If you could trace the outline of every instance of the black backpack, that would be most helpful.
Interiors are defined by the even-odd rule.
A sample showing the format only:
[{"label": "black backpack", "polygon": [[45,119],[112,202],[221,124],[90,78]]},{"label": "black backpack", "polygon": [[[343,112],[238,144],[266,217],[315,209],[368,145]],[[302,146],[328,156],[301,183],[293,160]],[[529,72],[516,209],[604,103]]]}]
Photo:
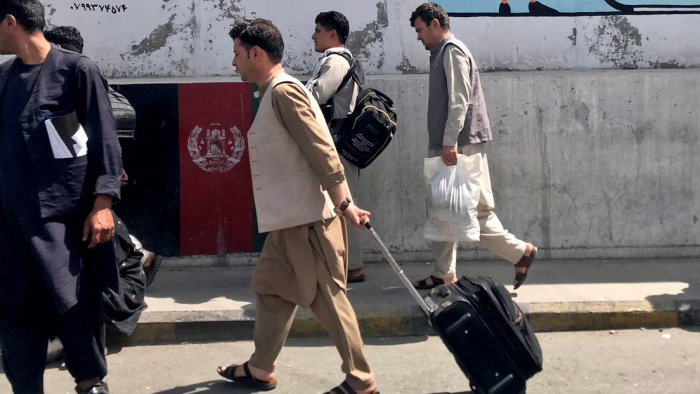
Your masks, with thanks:
[{"label": "black backpack", "polygon": [[351,67],[348,73],[344,78],[336,92],[343,88],[351,79],[359,86],[360,90],[353,112],[344,118],[332,119],[332,98],[322,108],[338,151],[349,162],[362,169],[371,164],[393,139],[396,131],[397,115],[391,99],[381,92],[364,86],[364,73],[360,62],[356,61],[346,54],[340,54],[350,63]]},{"label": "black backpack", "polygon": [[134,139],[136,124],[136,114],[134,109],[126,98],[121,94],[110,87],[109,86],[108,93],[109,99],[112,107],[112,111],[117,131],[118,137],[121,139]]}]

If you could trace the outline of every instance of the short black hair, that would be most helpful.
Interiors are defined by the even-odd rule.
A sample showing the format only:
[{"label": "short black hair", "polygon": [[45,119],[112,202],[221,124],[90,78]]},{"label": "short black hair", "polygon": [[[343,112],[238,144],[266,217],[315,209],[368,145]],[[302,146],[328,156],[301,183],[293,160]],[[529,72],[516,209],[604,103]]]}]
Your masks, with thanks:
[{"label": "short black hair", "polygon": [[415,20],[420,17],[423,22],[427,25],[431,23],[433,19],[437,20],[442,28],[446,29],[450,29],[449,17],[446,11],[438,4],[431,2],[420,4],[412,14],[410,18],[411,27],[415,27]]},{"label": "short black hair", "polygon": [[46,25],[45,20],[45,14],[44,7],[39,0],[0,0],[0,20],[4,20],[8,15],[12,15],[17,21],[20,26],[26,31],[30,33],[37,31],[43,31]]},{"label": "short black hair", "polygon": [[44,32],[45,38],[50,42],[58,45],[63,48],[80,54],[83,52],[84,41],[78,29],[72,26],[56,26]]},{"label": "short black hair", "polygon": [[320,12],[315,19],[315,23],[320,25],[328,31],[335,30],[341,44],[345,44],[349,34],[349,23],[346,17],[341,13],[336,11]]},{"label": "short black hair", "polygon": [[284,43],[283,38],[278,28],[269,20],[257,18],[249,22],[238,21],[234,25],[229,32],[229,36],[233,39],[239,39],[248,52],[254,46],[258,46],[267,53],[273,63],[280,63],[284,52]]}]

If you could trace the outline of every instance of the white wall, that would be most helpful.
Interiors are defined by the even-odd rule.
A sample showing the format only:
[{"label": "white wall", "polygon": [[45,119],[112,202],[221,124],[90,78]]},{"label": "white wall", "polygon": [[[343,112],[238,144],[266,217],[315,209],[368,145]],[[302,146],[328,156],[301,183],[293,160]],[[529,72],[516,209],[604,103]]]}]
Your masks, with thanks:
[{"label": "white wall", "polygon": [[[86,41],[85,52],[96,60],[106,76],[126,78],[149,77],[199,77],[236,75],[231,65],[232,43],[227,34],[234,20],[264,16],[276,23],[283,33],[286,44],[285,65],[292,74],[309,74],[319,55],[314,53],[310,37],[317,12],[334,9],[347,15],[351,24],[350,48],[365,60],[365,69],[371,74],[405,74],[427,72],[427,53],[417,41],[408,20],[418,2],[379,0],[330,1],[326,0],[287,1],[273,0],[94,0],[89,4],[110,5],[109,10],[84,8],[72,1],[46,0],[47,18],[51,25],[72,25],[81,29]],[[700,15],[636,15],[630,16],[544,17],[488,17],[452,18],[453,32],[472,49],[482,70],[540,70],[618,68],[684,68],[700,66],[700,47],[696,44],[700,29]]]}]

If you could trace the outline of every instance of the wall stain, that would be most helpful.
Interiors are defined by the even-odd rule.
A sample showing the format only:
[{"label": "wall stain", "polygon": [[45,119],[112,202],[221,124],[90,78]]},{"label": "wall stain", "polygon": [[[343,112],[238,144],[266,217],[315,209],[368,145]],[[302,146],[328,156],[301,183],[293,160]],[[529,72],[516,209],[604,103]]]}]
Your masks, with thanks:
[{"label": "wall stain", "polygon": [[[192,14],[186,23],[176,25],[174,22],[177,14],[172,14],[169,19],[168,22],[155,28],[150,34],[137,45],[132,45],[132,55],[137,56],[145,54],[149,55],[165,47],[169,38],[177,34],[189,31],[189,37],[188,41],[192,43],[199,34],[199,26],[195,11],[197,3],[193,1],[190,8]],[[195,52],[195,45],[192,44],[185,47],[192,56]],[[176,68],[181,69],[188,67],[181,64]],[[182,63],[187,65],[187,62]]]},{"label": "wall stain", "polygon": [[[370,45],[374,43],[383,43],[384,37],[384,30],[388,25],[388,15],[386,7],[386,1],[377,3],[377,16],[376,21],[368,24],[361,30],[351,32],[347,41],[347,47],[352,53],[365,59],[370,59],[371,55],[371,50]],[[383,65],[384,54],[383,50],[380,59],[380,65]]]},{"label": "wall stain", "polygon": [[232,20],[237,21],[243,18],[239,15],[242,9],[237,5],[242,1],[240,0],[204,0],[204,2],[219,3],[214,5],[214,9],[218,9],[221,11],[216,18],[216,21],[221,21],[229,19],[234,19]]},{"label": "wall stain", "polygon": [[543,178],[542,197],[541,206],[540,227],[542,234],[541,245],[545,252],[545,257],[551,257],[552,238],[551,221],[551,189],[551,164],[549,163],[547,134],[544,130],[544,109],[537,106],[537,118],[538,130],[541,130],[541,137],[540,152],[542,159],[542,174]]},{"label": "wall stain", "polygon": [[581,103],[580,107],[574,110],[574,114],[576,119],[584,128],[586,132],[590,134],[592,130],[589,122],[589,117],[591,112],[589,108],[585,103]]},{"label": "wall stain", "polygon": [[162,48],[166,45],[167,39],[175,33],[174,21],[177,14],[172,14],[170,17],[168,22],[155,28],[150,34],[149,36],[144,39],[137,45],[132,45],[132,55],[138,56],[144,54],[148,55]]},{"label": "wall stain", "polygon": [[699,139],[698,134],[695,130],[692,130],[687,127],[684,127],[679,129],[675,130],[670,134],[669,141],[675,142],[679,142],[690,147],[697,145]]},{"label": "wall stain", "polygon": [[612,63],[614,68],[631,69],[637,69],[642,59],[642,36],[638,29],[631,24],[626,17],[618,16],[604,16],[594,31],[595,36],[594,41],[589,48],[589,52],[597,56],[602,63]]},{"label": "wall stain", "polygon": [[401,63],[396,68],[397,71],[401,71],[401,73],[405,75],[412,74],[418,74],[419,70],[415,67],[411,65],[409,59],[404,55]]},{"label": "wall stain", "polygon": [[575,46],[577,45],[577,38],[578,34],[577,29],[575,26],[572,31],[572,34],[569,36],[567,38],[572,41],[572,45]]},{"label": "wall stain", "polygon": [[684,69],[688,68],[687,66],[680,63],[676,60],[672,60],[667,62],[661,62],[658,60],[654,62],[650,61],[648,65],[652,68],[659,69]]},{"label": "wall stain", "polygon": [[643,142],[647,135],[652,133],[652,126],[648,124],[646,124],[635,129],[633,126],[630,126],[633,133],[635,137],[636,142],[639,146]]}]

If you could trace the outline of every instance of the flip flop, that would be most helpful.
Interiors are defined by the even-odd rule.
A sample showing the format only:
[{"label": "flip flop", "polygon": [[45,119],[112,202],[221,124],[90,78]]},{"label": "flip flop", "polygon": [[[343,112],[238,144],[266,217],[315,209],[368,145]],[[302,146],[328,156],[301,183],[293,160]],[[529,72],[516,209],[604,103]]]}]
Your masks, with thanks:
[{"label": "flip flop", "polygon": [[515,264],[515,268],[525,268],[525,272],[521,273],[516,271],[516,275],[514,281],[514,290],[519,288],[525,281],[529,273],[530,268],[532,265],[536,257],[537,249],[538,248],[534,247],[530,255],[531,256],[523,256],[519,262]]},{"label": "flip flop", "polygon": [[227,367],[221,372],[217,367],[217,373],[224,378],[234,382],[239,383],[258,390],[267,391],[275,389],[277,385],[277,381],[274,378],[269,381],[264,381],[256,379],[252,374],[248,366],[248,362],[242,364],[245,376],[237,377],[235,375],[236,368],[240,365],[231,365]]}]

